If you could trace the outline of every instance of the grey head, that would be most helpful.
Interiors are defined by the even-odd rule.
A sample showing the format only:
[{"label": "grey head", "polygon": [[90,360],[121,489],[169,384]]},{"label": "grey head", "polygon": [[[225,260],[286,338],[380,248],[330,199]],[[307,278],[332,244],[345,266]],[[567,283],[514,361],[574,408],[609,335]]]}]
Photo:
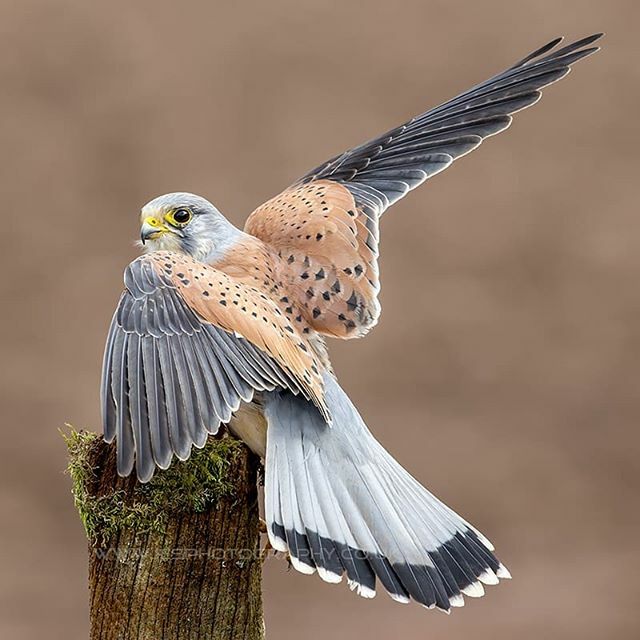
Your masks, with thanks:
[{"label": "grey head", "polygon": [[190,193],[176,192],[160,196],[150,201],[141,209],[141,244],[146,252],[163,250],[185,253],[202,262],[211,262],[222,256],[228,248],[239,240],[243,233],[229,222],[208,200]]}]

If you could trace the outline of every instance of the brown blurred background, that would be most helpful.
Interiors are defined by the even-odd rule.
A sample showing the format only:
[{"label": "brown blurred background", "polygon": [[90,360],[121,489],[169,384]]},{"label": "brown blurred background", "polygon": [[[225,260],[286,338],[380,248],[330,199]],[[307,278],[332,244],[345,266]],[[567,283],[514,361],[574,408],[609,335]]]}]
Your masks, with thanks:
[{"label": "brown blurred background", "polygon": [[373,602],[359,599],[345,588],[287,571],[284,561],[268,563],[263,581],[269,638],[519,638],[640,638],[640,515],[638,503],[640,308],[638,287],[640,219],[637,206],[640,76],[636,43],[640,9],[636,1],[456,1],[368,2],[271,0],[265,3],[2,1],[0,13],[0,79],[2,322],[0,513],[0,637],[14,640],[87,637],[86,547],[65,474],[65,449],[57,430],[64,422],[99,430],[98,386],[104,336],[122,281],[122,269],[136,254],[139,208],[155,194],[184,189],[207,196],[237,224],[256,206],[322,160],[384,130],[482,80],[560,33],[573,38],[605,30],[604,51],[580,64],[508,130],[395,206],[382,225],[382,321],[366,340],[331,345],[337,372],[375,433],[419,479],[491,537],[515,578],[450,616],[394,603],[382,592]]}]

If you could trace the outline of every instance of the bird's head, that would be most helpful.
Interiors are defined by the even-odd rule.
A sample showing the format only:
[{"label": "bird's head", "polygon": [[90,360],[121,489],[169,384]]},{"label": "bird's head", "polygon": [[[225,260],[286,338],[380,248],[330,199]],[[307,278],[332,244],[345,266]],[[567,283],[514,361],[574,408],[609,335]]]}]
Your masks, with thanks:
[{"label": "bird's head", "polygon": [[237,229],[206,199],[190,193],[177,192],[160,196],[150,201],[141,209],[141,230],[140,237],[141,245],[146,252],[161,251],[172,251],[185,253],[197,260],[205,262],[213,260],[235,241],[241,232]]}]

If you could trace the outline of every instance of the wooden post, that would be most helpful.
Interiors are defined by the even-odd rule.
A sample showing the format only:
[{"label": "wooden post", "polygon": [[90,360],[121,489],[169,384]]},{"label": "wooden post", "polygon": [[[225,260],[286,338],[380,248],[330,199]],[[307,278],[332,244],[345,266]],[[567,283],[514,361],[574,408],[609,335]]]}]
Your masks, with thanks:
[{"label": "wooden post", "polygon": [[259,551],[259,526],[256,482],[258,461],[241,442],[231,438],[212,439],[203,450],[195,450],[187,462],[174,462],[168,470],[157,472],[150,484],[141,485],[134,477],[124,478],[117,477],[114,446],[109,446],[96,434],[72,431],[66,438],[70,456],[69,471],[73,481],[73,494],[89,540],[90,640],[180,640],[184,639],[231,640],[264,638],[261,593],[261,561]]}]

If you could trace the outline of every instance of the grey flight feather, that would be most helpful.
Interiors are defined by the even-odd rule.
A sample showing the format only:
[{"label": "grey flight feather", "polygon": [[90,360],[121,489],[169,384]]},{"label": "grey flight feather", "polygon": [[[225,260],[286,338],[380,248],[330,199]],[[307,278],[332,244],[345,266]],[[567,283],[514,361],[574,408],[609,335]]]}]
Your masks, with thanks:
[{"label": "grey flight feather", "polygon": [[314,180],[325,179],[339,182],[352,192],[360,209],[373,219],[377,218],[392,204],[430,177],[448,167],[453,161],[474,149],[486,138],[506,129],[510,125],[512,114],[534,104],[540,98],[541,89],[568,74],[572,64],[598,50],[591,46],[603,34],[595,34],[561,48],[551,51],[562,39],[555,39],[532,53],[505,71],[470,89],[456,97],[361,145],[336,156],[304,175],[296,184],[303,184]]},{"label": "grey flight feather", "polygon": [[325,398],[333,416],[332,427],[328,426],[309,402],[284,391],[265,393],[265,414],[268,420],[265,489],[265,506],[269,536],[274,548],[289,551],[294,567],[305,573],[317,571],[325,581],[337,582],[345,572],[351,586],[365,597],[373,597],[377,578],[395,600],[406,602],[411,598],[428,607],[435,606],[446,611],[462,603],[462,594],[473,596],[483,595],[482,582],[492,584],[509,574],[492,553],[493,546],[480,533],[431,494],[398,464],[372,436],[353,405],[332,375],[324,375]]}]

